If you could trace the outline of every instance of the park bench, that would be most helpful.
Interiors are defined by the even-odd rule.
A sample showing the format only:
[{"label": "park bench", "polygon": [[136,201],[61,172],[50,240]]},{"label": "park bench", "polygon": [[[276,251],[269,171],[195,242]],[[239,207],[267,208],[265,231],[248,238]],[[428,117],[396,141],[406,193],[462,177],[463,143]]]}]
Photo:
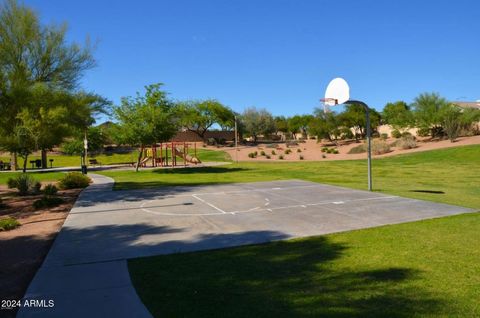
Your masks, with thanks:
[{"label": "park bench", "polygon": [[102,164],[96,160],[98,159],[89,159],[89,164],[93,166],[100,165]]}]

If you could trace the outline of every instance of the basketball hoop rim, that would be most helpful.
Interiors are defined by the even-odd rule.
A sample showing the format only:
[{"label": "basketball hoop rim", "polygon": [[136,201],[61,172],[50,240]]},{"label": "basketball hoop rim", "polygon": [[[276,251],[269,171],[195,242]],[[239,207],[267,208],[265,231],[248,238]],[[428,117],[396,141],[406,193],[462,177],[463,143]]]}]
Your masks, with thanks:
[{"label": "basketball hoop rim", "polygon": [[325,103],[330,102],[332,102],[333,100],[334,104],[334,105],[338,105],[338,99],[332,98],[321,98],[320,101],[325,104]]}]

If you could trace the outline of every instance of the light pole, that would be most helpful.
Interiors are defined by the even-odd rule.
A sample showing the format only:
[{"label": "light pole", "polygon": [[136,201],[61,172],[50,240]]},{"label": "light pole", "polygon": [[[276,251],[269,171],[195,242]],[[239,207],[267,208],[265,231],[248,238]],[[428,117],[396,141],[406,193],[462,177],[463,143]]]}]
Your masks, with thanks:
[{"label": "light pole", "polygon": [[83,163],[81,169],[82,174],[87,174],[87,155],[88,145],[87,134],[87,130],[85,130],[84,139],[84,154]]},{"label": "light pole", "polygon": [[367,148],[368,156],[368,190],[372,192],[372,173],[371,164],[372,160],[371,155],[371,132],[370,113],[370,109],[367,104],[361,101],[355,100],[349,100],[343,103],[346,104],[357,104],[363,106],[365,110],[366,114],[366,126],[367,144],[368,150]]},{"label": "light pole", "polygon": [[238,162],[238,140],[237,123],[237,117],[235,114],[234,119],[234,123],[235,139],[235,158],[237,164]]}]

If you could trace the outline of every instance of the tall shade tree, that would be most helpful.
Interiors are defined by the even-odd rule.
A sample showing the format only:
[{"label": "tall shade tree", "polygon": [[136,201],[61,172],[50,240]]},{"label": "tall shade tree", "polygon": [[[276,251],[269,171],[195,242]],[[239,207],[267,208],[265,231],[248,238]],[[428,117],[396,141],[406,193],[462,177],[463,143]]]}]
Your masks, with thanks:
[{"label": "tall shade tree", "polygon": [[232,129],[234,126],[234,119],[235,115],[233,111],[216,100],[208,99],[210,100],[198,101],[194,101],[178,102],[178,113],[181,120],[181,125],[189,131],[192,131],[205,141],[205,133],[215,124],[217,124],[223,128],[221,129]]},{"label": "tall shade tree", "polygon": [[296,138],[296,133],[300,133],[305,137],[307,136],[309,125],[313,118],[313,116],[311,115],[296,115],[288,119],[288,129],[294,139]]},{"label": "tall shade tree", "polygon": [[336,141],[341,134],[341,130],[340,123],[338,115],[334,112],[330,111],[326,112],[322,109],[317,108],[314,112],[314,116],[309,125],[309,129],[311,134],[317,137],[317,140],[326,139],[330,141]]},{"label": "tall shade tree", "polygon": [[245,109],[241,116],[242,125],[245,133],[253,138],[253,140],[256,144],[259,135],[265,136],[274,132],[275,132],[275,122],[272,114],[265,109],[258,109],[254,107],[249,108]]},{"label": "tall shade tree", "polygon": [[284,134],[284,135],[288,133],[288,121],[286,117],[284,116],[275,116],[274,119],[276,131],[274,132],[278,135],[279,132]]},{"label": "tall shade tree", "polygon": [[423,93],[416,97],[412,105],[416,124],[417,127],[430,130],[432,138],[444,136],[444,130],[442,126],[445,114],[451,106],[448,101],[437,93]]},{"label": "tall shade tree", "polygon": [[[363,106],[359,104],[349,104],[345,107],[345,111],[339,115],[339,119],[342,123],[342,126],[353,128],[355,132],[355,137],[358,141],[359,136],[363,138],[366,136],[366,114],[365,110]],[[381,117],[379,113],[374,109],[370,108],[370,120],[372,132],[379,126]]]},{"label": "tall shade tree", "polygon": [[403,101],[398,101],[393,103],[387,103],[384,108],[382,114],[382,119],[384,123],[392,126],[393,128],[401,130],[413,126],[414,124],[414,117],[412,112],[408,104]]},{"label": "tall shade tree", "polygon": [[[35,12],[23,4],[19,4],[14,0],[7,0],[0,7],[0,110],[2,114],[0,121],[0,134],[8,138],[9,134],[14,140],[16,128],[22,125],[21,121],[26,119],[26,107],[33,105],[24,99],[30,94],[33,85],[44,84],[49,89],[66,93],[73,93],[78,87],[78,83],[85,71],[93,67],[95,63],[88,40],[84,46],[74,43],[68,43],[66,39],[66,25],[42,25],[38,16]],[[46,115],[29,110],[28,115],[35,119]],[[69,112],[71,109],[66,105]]]},{"label": "tall shade tree", "polygon": [[161,90],[161,84],[153,84],[145,87],[145,95],[138,94],[134,97],[124,97],[121,101],[121,105],[113,108],[113,114],[118,123],[116,133],[116,139],[125,144],[129,144],[140,148],[139,154],[136,165],[136,171],[138,171],[145,147],[160,142],[165,142],[169,140],[176,134],[179,123],[177,119],[175,105],[167,99],[165,92]]}]

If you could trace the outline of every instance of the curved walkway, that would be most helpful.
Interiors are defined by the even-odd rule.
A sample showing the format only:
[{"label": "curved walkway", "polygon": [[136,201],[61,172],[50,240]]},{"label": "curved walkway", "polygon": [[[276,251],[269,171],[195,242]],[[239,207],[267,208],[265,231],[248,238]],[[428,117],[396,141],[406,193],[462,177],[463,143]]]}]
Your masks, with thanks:
[{"label": "curved walkway", "polygon": [[[114,260],[108,259],[102,260],[97,258],[89,261],[90,254],[98,255],[102,250],[102,240],[106,239],[97,226],[89,224],[83,212],[88,212],[83,207],[97,201],[103,201],[112,193],[113,179],[101,175],[89,174],[95,183],[82,192],[64,224],[43,264],[36,274],[27,291],[24,300],[45,301],[38,307],[22,308],[16,317],[152,317],[140,300],[131,282],[127,266],[126,258]],[[82,261],[78,262],[70,256],[73,254],[81,257]],[[49,300],[53,300],[54,307],[49,307]]]}]

